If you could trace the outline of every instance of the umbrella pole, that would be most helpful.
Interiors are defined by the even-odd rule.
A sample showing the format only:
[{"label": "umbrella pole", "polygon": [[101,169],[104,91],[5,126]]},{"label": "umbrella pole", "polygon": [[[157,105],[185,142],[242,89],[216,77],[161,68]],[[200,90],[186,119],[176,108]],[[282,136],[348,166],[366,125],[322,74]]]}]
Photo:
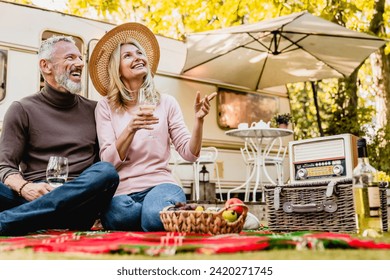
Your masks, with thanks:
[{"label": "umbrella pole", "polygon": [[314,81],[311,81],[311,85],[313,93],[314,101],[314,103],[316,111],[317,124],[319,129],[320,135],[321,137],[324,136],[324,135],[321,122],[319,111],[318,100],[317,93],[317,89],[316,85]]}]

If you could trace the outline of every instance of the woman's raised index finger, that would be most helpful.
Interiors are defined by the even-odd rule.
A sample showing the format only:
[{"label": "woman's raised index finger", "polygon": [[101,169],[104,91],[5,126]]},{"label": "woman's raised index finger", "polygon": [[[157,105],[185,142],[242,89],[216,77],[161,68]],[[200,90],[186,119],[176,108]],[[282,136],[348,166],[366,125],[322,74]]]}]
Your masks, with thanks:
[{"label": "woman's raised index finger", "polygon": [[211,101],[213,98],[214,100],[214,98],[217,94],[217,92],[215,92],[211,93],[208,97],[208,101]]}]

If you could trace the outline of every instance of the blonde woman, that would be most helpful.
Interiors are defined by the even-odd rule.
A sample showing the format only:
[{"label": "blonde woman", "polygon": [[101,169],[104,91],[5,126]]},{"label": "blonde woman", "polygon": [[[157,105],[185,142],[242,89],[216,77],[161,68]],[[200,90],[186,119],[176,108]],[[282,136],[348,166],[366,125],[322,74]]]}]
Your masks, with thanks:
[{"label": "blonde woman", "polygon": [[181,110],[178,103],[172,96],[159,93],[155,88],[153,76],[156,71],[159,59],[159,46],[153,33],[143,25],[136,23],[128,23],[119,26],[110,31],[99,41],[91,57],[90,68],[91,77],[95,87],[104,97],[98,104],[95,112],[101,159],[112,163],[116,168],[120,177],[120,184],[108,210],[102,217],[102,223],[105,229],[117,230],[150,231],[159,231],[164,229],[158,213],[165,207],[180,202],[186,202],[185,194],[175,181],[168,166],[170,155],[170,143],[174,145],[179,154],[188,161],[196,161],[200,152],[202,141],[202,134],[204,117],[209,113],[210,102],[216,94],[201,99],[199,91],[196,95],[194,108],[195,112],[195,124],[191,135],[184,122]]}]

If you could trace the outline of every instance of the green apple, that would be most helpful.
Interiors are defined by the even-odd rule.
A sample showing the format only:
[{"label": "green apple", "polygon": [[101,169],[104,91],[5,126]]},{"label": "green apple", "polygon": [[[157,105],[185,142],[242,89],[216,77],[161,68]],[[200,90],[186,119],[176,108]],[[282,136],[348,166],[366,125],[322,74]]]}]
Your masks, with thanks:
[{"label": "green apple", "polygon": [[232,210],[225,210],[224,212],[223,210],[222,216],[224,219],[225,220],[229,222],[233,222],[237,220],[238,216],[236,211]]}]

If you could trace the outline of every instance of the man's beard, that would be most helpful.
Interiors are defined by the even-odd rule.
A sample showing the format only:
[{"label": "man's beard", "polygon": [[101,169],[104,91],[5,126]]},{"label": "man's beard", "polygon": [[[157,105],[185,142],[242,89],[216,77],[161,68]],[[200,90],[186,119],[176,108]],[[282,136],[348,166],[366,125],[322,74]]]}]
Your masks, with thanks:
[{"label": "man's beard", "polygon": [[79,94],[80,93],[82,89],[82,85],[81,82],[76,83],[71,80],[70,79],[68,73],[64,72],[58,75],[55,75],[55,79],[58,84],[63,87],[71,93],[75,94]]}]

